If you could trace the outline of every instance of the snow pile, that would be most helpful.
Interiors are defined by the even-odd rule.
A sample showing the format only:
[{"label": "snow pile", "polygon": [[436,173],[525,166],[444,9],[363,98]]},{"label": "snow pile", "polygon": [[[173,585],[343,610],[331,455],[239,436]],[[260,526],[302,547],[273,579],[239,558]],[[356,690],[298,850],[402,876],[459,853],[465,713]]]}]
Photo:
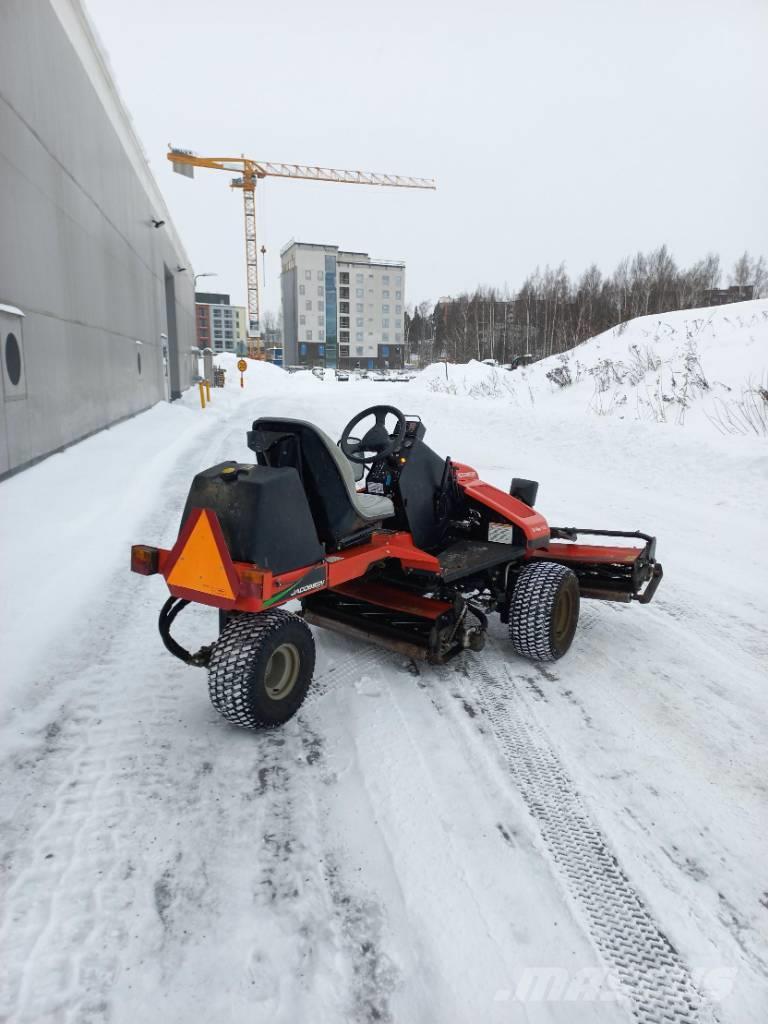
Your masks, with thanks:
[{"label": "snow pile", "polygon": [[459,365],[436,363],[423,370],[413,386],[430,392],[509,401],[524,404],[549,403],[555,395],[560,406],[565,402],[573,412],[587,410],[598,415],[684,425],[692,419],[724,434],[768,435],[768,300],[757,300],[745,303],[641,317],[625,323],[587,341],[573,349],[512,372],[475,361]]},{"label": "snow pile", "polygon": [[[268,388],[272,392],[280,393],[288,390],[294,392],[305,387],[311,390],[320,383],[311,373],[290,374],[281,367],[269,362],[246,358],[248,368],[245,372],[245,386],[252,385],[260,390]],[[214,366],[222,368],[226,371],[225,388],[237,387],[239,390],[240,372],[237,365],[241,357],[234,353],[219,353],[214,356]]]}]

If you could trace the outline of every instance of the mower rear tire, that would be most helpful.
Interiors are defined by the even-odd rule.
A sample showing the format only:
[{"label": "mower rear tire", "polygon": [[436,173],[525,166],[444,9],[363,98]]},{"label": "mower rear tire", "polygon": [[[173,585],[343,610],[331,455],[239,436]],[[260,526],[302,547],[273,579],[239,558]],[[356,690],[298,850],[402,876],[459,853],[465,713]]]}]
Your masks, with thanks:
[{"label": "mower rear tire", "polygon": [[578,623],[580,600],[578,579],[572,569],[555,562],[536,561],[527,565],[517,578],[511,597],[508,615],[509,636],[516,653],[532,660],[546,662],[557,660],[565,654],[571,645]]},{"label": "mower rear tire", "polygon": [[235,614],[229,618],[213,649],[208,668],[209,696],[214,708],[227,720],[242,727],[254,729],[278,727],[292,717],[302,704],[312,679],[315,661],[315,648],[311,630],[301,618],[282,609],[258,614]]}]

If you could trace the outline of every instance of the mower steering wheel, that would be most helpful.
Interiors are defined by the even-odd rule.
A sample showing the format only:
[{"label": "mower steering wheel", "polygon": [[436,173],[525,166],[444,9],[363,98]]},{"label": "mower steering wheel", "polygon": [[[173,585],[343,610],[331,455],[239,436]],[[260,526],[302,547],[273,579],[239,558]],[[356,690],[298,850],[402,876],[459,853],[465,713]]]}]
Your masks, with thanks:
[{"label": "mower steering wheel", "polygon": [[[391,454],[404,441],[406,432],[406,420],[404,414],[398,409],[389,405],[376,405],[363,411],[353,418],[345,427],[339,443],[343,453],[351,462],[364,465],[374,462],[378,458]],[[375,423],[360,440],[354,439],[350,444],[350,433],[363,420],[371,415],[375,416]],[[388,415],[393,415],[397,420],[394,436],[390,437],[385,421]],[[364,453],[368,451],[374,453],[366,458]]]}]

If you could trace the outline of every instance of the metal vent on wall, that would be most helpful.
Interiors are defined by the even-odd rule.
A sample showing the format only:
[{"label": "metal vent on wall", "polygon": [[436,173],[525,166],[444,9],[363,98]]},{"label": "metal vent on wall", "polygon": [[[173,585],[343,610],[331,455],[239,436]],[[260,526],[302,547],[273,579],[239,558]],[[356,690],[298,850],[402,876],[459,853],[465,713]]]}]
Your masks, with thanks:
[{"label": "metal vent on wall", "polygon": [[3,394],[6,401],[26,399],[27,395],[24,354],[23,327],[24,314],[14,307],[0,304],[0,360],[2,364]]}]

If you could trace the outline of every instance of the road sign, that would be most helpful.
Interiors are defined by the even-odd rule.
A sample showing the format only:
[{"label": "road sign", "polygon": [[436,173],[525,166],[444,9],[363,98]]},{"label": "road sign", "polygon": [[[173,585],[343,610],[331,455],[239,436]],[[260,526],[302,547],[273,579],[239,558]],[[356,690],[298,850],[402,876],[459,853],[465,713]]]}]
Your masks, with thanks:
[{"label": "road sign", "polygon": [[237,365],[238,370],[242,373],[246,371],[248,367],[246,360],[241,358],[238,362]]}]

